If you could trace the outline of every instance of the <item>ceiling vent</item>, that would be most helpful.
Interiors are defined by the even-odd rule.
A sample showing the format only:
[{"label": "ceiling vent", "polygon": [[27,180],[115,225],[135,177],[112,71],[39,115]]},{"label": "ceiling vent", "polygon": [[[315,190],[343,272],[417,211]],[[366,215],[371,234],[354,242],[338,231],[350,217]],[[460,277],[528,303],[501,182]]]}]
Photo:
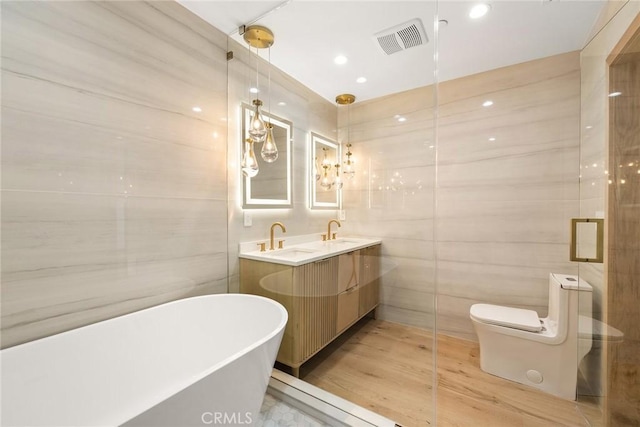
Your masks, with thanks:
[{"label": "ceiling vent", "polygon": [[428,39],[422,23],[420,19],[416,18],[409,21],[384,30],[374,34],[374,40],[376,44],[385,54],[390,55],[394,53],[408,49],[412,47],[419,46],[427,43]]}]

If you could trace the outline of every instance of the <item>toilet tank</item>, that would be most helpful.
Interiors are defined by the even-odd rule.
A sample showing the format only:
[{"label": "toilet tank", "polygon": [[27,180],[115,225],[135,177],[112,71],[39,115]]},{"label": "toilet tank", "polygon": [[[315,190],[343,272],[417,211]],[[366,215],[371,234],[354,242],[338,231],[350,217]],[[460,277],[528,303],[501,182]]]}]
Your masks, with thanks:
[{"label": "toilet tank", "polygon": [[[578,298],[580,298],[580,314],[591,317],[592,303],[592,297],[591,295],[592,289],[591,285],[577,276],[557,273],[550,273],[549,278],[549,303],[548,318],[550,323],[557,325],[563,320],[569,320],[561,317],[568,315],[570,306],[578,307]],[[589,294],[583,294],[579,297],[579,292],[588,292]],[[578,313],[574,313],[577,319]]]}]

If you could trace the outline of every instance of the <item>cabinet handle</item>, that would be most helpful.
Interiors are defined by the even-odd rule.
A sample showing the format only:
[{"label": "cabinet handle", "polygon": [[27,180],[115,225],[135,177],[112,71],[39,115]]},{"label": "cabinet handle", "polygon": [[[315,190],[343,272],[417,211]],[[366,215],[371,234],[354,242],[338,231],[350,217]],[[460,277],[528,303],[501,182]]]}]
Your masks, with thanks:
[{"label": "cabinet handle", "polygon": [[330,261],[330,258],[324,258],[326,259],[322,259],[320,260],[314,261],[314,264],[318,264],[328,262]]}]

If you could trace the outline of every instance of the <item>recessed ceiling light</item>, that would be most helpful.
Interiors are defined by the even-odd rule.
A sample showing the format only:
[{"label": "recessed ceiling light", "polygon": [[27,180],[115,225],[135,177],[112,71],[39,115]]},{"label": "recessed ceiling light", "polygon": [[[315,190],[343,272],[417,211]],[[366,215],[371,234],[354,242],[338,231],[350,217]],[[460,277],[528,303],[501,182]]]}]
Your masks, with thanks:
[{"label": "recessed ceiling light", "polygon": [[398,117],[397,120],[399,122],[405,122],[407,119],[404,117]]},{"label": "recessed ceiling light", "polygon": [[249,89],[250,93],[254,93],[254,94],[259,92],[258,88],[252,87]]},{"label": "recessed ceiling light", "polygon": [[622,93],[617,91],[615,92],[613,92],[608,95],[610,97],[616,97],[621,95]]},{"label": "recessed ceiling light", "polygon": [[287,105],[286,102],[282,101],[280,101],[279,103],[278,101],[278,106],[285,106]]},{"label": "recessed ceiling light", "polygon": [[356,82],[359,83],[364,83],[368,80],[364,77],[360,77],[356,79]]},{"label": "recessed ceiling light", "polygon": [[202,110],[200,107],[196,106],[195,105],[192,109],[192,111],[197,112],[195,113],[199,113],[203,111]]},{"label": "recessed ceiling light", "polygon": [[491,137],[487,140],[491,141],[495,141],[497,139],[495,137]]},{"label": "recessed ceiling light", "polygon": [[348,60],[346,56],[342,55],[339,55],[334,58],[334,63],[340,65],[346,64],[346,63]]},{"label": "recessed ceiling light", "polygon": [[474,6],[470,9],[469,16],[472,19],[478,19],[482,17],[487,14],[491,7],[487,4],[481,3]]},{"label": "recessed ceiling light", "polygon": [[482,106],[484,107],[488,107],[493,105],[493,101],[489,100],[488,100],[484,102],[483,102]]}]

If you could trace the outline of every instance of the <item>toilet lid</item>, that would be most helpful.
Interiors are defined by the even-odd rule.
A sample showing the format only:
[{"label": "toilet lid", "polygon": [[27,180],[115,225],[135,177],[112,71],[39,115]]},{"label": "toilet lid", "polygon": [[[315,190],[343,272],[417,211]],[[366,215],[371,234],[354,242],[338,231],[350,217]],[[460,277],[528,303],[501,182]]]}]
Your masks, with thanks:
[{"label": "toilet lid", "polygon": [[474,304],[470,310],[470,314],[471,318],[481,322],[502,326],[528,331],[533,332],[540,332],[542,329],[542,325],[536,311],[488,304]]}]

